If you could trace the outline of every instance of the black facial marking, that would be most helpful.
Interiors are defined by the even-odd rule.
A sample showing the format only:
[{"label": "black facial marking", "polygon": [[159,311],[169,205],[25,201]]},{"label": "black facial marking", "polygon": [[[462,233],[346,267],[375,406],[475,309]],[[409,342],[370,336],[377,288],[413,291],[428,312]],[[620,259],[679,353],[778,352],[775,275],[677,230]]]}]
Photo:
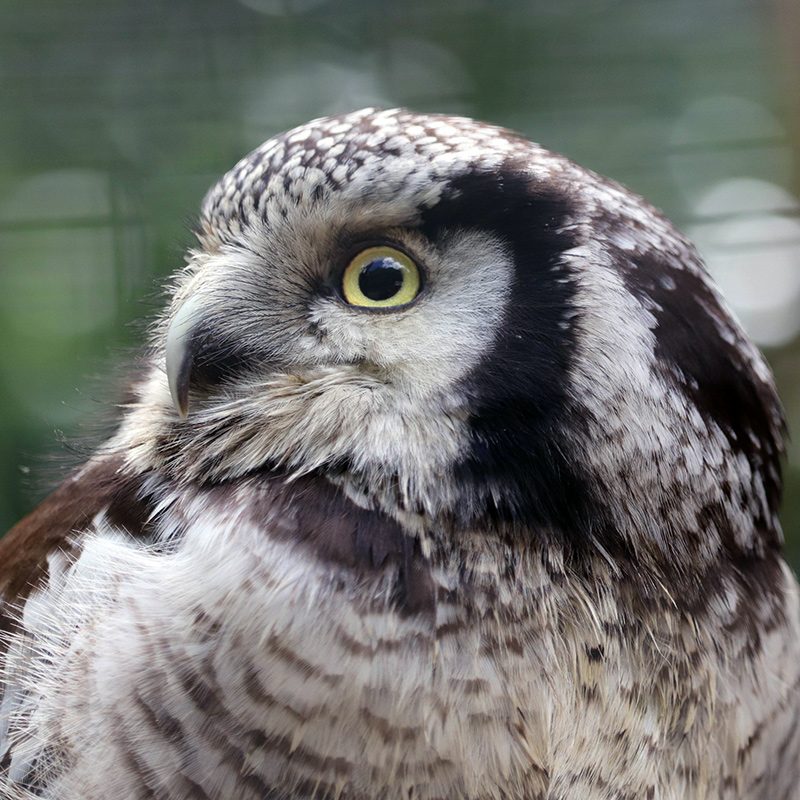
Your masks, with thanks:
[{"label": "black facial marking", "polygon": [[[419,541],[405,532],[398,523],[380,511],[360,508],[325,478],[313,474],[290,482],[279,472],[266,471],[253,477],[250,511],[257,524],[267,519],[282,518],[282,525],[268,525],[269,534],[307,547],[315,559],[367,575],[393,569],[396,579],[390,596],[397,610],[406,614],[429,614],[435,609],[435,589],[430,573],[430,563],[422,553]],[[216,502],[224,505],[235,488],[232,484],[224,483],[207,490]]]},{"label": "black facial marking", "polygon": [[224,382],[255,369],[259,363],[258,354],[246,348],[242,341],[232,339],[221,331],[224,326],[217,326],[210,322],[201,322],[192,331],[190,343],[179,378],[185,385],[185,391],[209,392]]},{"label": "black facial marking", "polygon": [[[620,254],[617,262],[628,267],[622,271],[629,289],[655,316],[656,355],[668,380],[677,384],[692,402],[707,424],[719,426],[733,451],[744,454],[755,476],[764,480],[770,514],[777,513],[781,497],[781,465],[783,426],[781,409],[773,388],[758,378],[738,346],[720,333],[717,320],[724,322],[726,315],[714,294],[704,280],[688,269],[675,269],[659,253],[651,252],[631,261]],[[764,519],[755,521],[759,527],[772,527],[771,520]]]},{"label": "black facial marking", "polygon": [[472,395],[471,448],[455,469],[456,484],[464,487],[463,514],[467,517],[523,522],[539,528],[554,528],[579,539],[598,527],[605,528],[603,509],[593,496],[589,480],[578,470],[579,459],[571,458],[560,434],[564,420],[570,361],[576,347],[574,325],[574,287],[560,255],[576,244],[573,235],[562,230],[571,203],[567,196],[554,190],[537,186],[528,176],[510,166],[499,171],[470,173],[454,181],[442,201],[424,215],[422,231],[434,241],[453,229],[479,229],[498,236],[510,250],[515,267],[507,312],[494,346],[466,381],[465,390]]}]

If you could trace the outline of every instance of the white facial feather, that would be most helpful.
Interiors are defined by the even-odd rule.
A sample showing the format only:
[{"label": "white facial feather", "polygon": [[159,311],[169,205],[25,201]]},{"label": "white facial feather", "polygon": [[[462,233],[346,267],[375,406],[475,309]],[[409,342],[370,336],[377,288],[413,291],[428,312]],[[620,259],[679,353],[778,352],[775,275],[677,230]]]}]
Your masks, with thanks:
[{"label": "white facial feather", "polygon": [[[179,432],[189,452],[195,439],[204,457],[187,459],[184,474],[222,478],[244,475],[266,463],[282,464],[301,474],[345,458],[363,473],[391,476],[408,504],[436,512],[451,498],[437,496],[442,472],[465,450],[468,406],[459,382],[489,352],[509,299],[512,266],[508,252],[489,234],[454,230],[436,249],[416,234],[390,227],[388,234],[424,265],[426,284],[423,295],[410,308],[391,313],[366,313],[332,297],[313,299],[305,309],[297,282],[331,270],[324,246],[332,220],[323,206],[316,245],[311,234],[275,244],[269,232],[258,226],[248,234],[248,247],[225,246],[220,252],[196,255],[177,290],[172,319],[162,335],[168,354],[174,353],[178,336],[185,337],[191,325],[208,317],[216,327],[243,342],[257,341],[267,360],[262,373],[248,374],[226,383],[223,392],[190,400],[189,418]],[[158,462],[157,441],[147,420],[173,416],[165,404],[164,374],[160,370],[119,433],[116,445],[128,452],[132,466]],[[240,424],[231,430],[230,418],[240,419]]]}]

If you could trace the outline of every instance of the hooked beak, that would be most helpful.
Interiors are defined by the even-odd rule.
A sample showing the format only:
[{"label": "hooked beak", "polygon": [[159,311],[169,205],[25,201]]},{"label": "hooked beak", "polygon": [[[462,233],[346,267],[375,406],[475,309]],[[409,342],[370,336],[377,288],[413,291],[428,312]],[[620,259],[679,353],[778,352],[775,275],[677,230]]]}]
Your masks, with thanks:
[{"label": "hooked beak", "polygon": [[167,332],[165,349],[167,378],[173,404],[182,420],[188,416],[189,406],[189,392],[194,364],[193,341],[192,333],[197,321],[200,303],[198,297],[190,298],[179,307],[170,324]]}]

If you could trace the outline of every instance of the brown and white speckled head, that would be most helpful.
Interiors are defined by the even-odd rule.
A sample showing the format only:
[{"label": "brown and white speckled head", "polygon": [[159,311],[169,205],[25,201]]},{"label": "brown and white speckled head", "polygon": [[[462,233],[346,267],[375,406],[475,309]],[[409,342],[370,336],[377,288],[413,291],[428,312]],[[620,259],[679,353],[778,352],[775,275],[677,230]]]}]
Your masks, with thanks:
[{"label": "brown and white speckled head", "polygon": [[[415,526],[500,524],[613,550],[623,545],[703,563],[721,548],[756,552],[777,542],[783,421],[769,371],[713,287],[693,247],[653,207],[619,186],[503,129],[465,119],[394,111],[365,110],[313,122],[273,138],[239,162],[207,195],[200,215],[199,246],[176,282],[173,299],[155,339],[154,370],[120,435],[133,465],[163,468],[187,480],[218,481],[277,466],[292,473],[325,472],[365,505],[375,504]],[[355,252],[375,244],[397,247],[418,265],[424,289],[411,302],[396,308],[364,308],[346,302],[341,273]]]}]

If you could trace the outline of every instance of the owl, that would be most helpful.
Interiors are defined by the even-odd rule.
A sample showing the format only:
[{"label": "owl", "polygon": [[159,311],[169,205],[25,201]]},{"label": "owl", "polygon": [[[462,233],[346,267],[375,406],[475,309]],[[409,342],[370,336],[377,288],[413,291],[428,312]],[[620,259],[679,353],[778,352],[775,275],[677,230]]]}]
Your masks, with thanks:
[{"label": "owl", "polygon": [[692,246],[662,215],[633,193],[507,130],[463,118],[369,109],[311,122],[267,141],[228,172],[205,198],[187,265],[176,274],[112,437],[0,543],[0,797],[60,800],[712,800],[789,800],[800,797],[800,608],[797,585],[782,556],[779,520],[784,422],[769,369],[727,308]]}]

